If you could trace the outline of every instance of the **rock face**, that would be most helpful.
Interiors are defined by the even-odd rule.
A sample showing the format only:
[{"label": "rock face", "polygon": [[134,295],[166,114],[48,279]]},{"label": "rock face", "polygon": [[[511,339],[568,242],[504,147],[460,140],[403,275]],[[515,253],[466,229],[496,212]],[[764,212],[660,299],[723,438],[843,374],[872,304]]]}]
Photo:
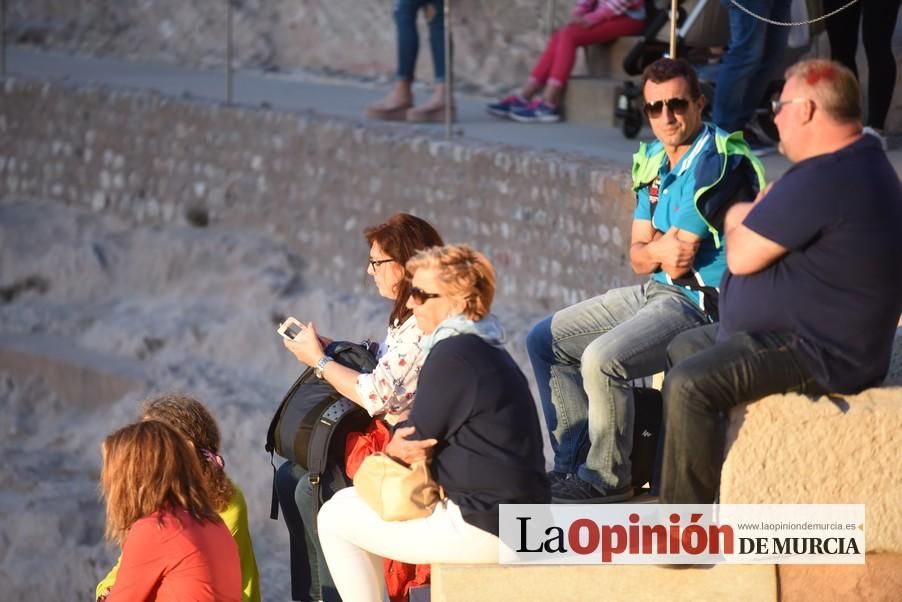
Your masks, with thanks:
[{"label": "rock face", "polygon": [[[104,510],[98,494],[101,439],[112,430],[139,418],[141,400],[168,390],[192,394],[206,404],[220,425],[227,474],[242,487],[248,504],[249,520],[266,600],[289,600],[287,529],[269,518],[272,471],[264,442],[271,415],[302,368],[282,345],[275,326],[287,314],[315,323],[323,334],[341,339],[383,338],[390,308],[371,286],[359,294],[319,286],[318,274],[334,268],[329,261],[311,257],[302,262],[283,243],[265,233],[214,224],[202,229],[184,224],[138,225],[119,217],[55,203],[0,201],[0,459],[0,588],[4,600],[40,601],[90,599],[96,584],[114,563],[117,551],[103,543]],[[523,342],[526,328],[539,317],[536,313],[496,306],[511,340],[510,350],[522,368],[528,370]],[[366,258],[366,242],[356,229],[345,250],[345,259]]]}]

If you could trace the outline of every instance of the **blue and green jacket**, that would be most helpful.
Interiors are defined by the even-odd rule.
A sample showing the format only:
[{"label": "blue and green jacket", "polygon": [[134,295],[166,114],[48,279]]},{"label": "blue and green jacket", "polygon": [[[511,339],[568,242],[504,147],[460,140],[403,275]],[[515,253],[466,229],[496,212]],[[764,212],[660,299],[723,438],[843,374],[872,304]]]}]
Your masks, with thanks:
[{"label": "blue and green jacket", "polygon": [[665,232],[674,226],[700,236],[702,240],[695,257],[691,271],[674,281],[659,268],[651,275],[654,280],[678,287],[714,319],[718,316],[716,308],[719,283],[726,268],[726,258],[723,246],[723,221],[726,210],[736,202],[752,200],[765,185],[764,167],[743,140],[741,132],[728,133],[709,123],[704,123],[692,145],[675,166],[670,166],[662,143],[657,140],[650,144],[642,143],[633,158],[632,185],[637,197],[637,207],[633,217],[638,220],[649,220],[658,231]]}]

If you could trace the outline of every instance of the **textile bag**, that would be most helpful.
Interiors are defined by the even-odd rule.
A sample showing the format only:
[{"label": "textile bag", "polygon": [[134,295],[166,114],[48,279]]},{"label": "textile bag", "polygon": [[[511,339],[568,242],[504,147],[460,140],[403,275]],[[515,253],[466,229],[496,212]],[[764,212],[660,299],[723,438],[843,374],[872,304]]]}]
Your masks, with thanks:
[{"label": "textile bag", "polygon": [[436,504],[444,498],[443,489],[432,479],[426,462],[418,462],[408,467],[383,453],[377,452],[365,458],[354,476],[354,486],[358,494],[384,521],[400,521],[426,517],[432,513]]}]

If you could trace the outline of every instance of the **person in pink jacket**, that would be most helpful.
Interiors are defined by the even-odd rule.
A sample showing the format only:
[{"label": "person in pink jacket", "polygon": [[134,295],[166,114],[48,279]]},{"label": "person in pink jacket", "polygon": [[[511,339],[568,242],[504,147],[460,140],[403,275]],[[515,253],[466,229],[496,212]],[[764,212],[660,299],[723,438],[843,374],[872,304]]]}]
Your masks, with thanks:
[{"label": "person in pink jacket", "polygon": [[[564,89],[571,73],[579,47],[609,42],[624,36],[637,35],[642,32],[645,22],[645,0],[579,0],[572,11],[572,18],[566,26],[554,32],[520,93],[488,105],[487,111],[495,116],[513,119],[520,122],[558,122],[562,117],[560,106]],[[534,99],[543,89],[544,93],[541,97]]]}]

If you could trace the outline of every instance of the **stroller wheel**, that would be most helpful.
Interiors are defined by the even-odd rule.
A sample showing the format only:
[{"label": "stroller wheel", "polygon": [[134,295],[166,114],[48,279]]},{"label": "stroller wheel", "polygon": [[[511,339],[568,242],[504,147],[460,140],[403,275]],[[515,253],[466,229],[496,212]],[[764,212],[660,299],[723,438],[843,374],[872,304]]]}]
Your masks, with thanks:
[{"label": "stroller wheel", "polygon": [[625,137],[629,139],[635,138],[640,132],[642,125],[641,117],[633,113],[624,118],[622,126],[622,132]]}]

